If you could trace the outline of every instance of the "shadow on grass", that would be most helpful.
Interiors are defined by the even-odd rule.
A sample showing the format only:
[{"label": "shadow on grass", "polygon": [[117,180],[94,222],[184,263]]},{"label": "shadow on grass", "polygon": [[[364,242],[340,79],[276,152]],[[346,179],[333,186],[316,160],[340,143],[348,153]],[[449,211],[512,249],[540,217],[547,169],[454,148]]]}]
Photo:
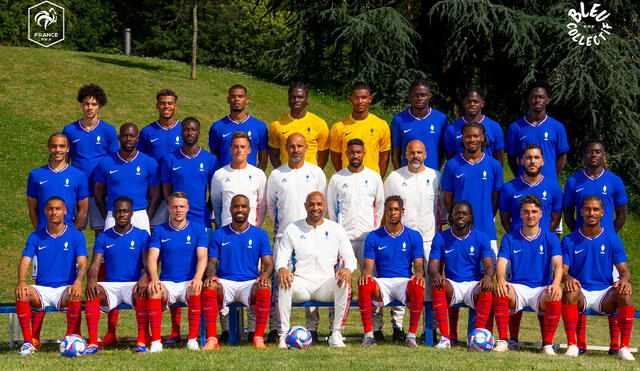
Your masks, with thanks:
[{"label": "shadow on grass", "polygon": [[165,71],[169,70],[165,67],[143,62],[131,60],[125,60],[113,58],[92,56],[87,56],[85,57],[101,63],[105,63],[124,67],[135,68],[143,69],[143,70],[156,72],[157,71]]}]

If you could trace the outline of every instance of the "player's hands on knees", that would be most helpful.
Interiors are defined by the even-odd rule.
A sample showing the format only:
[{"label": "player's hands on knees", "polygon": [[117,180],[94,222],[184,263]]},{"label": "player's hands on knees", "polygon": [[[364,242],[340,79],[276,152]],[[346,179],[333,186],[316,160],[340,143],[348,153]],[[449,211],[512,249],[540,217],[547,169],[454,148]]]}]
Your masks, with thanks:
[{"label": "player's hands on knees", "polygon": [[219,284],[219,280],[217,276],[210,276],[205,279],[203,286],[208,289],[210,289]]},{"label": "player's hands on knees", "polygon": [[281,268],[278,272],[278,281],[279,287],[283,288],[284,289],[289,289],[291,286],[292,282],[294,278],[293,274],[285,268]]},{"label": "player's hands on knees", "polygon": [[160,280],[152,280],[149,284],[148,289],[148,293],[152,295],[159,295],[162,291],[162,284]]},{"label": "player's hands on knees", "polygon": [[500,280],[496,283],[495,288],[495,292],[499,297],[503,297],[508,296],[509,291],[509,287],[507,282],[504,280]]},{"label": "player's hands on knees", "polygon": [[92,300],[97,297],[99,297],[99,291],[98,286],[96,281],[91,280],[87,282],[87,285],[85,291],[87,299],[88,300]]},{"label": "player's hands on knees", "polygon": [[425,278],[423,274],[417,273],[419,274],[415,274],[411,279],[416,281],[414,282],[420,287],[424,288],[426,284]]},{"label": "player's hands on knees", "polygon": [[446,288],[446,280],[440,273],[436,273],[433,277],[433,287],[439,290]]},{"label": "player's hands on knees", "polygon": [[261,288],[271,288],[271,283],[270,276],[265,273],[262,273],[256,280],[256,284]]},{"label": "player's hands on knees", "polygon": [[198,295],[201,293],[202,289],[202,280],[195,278],[189,282],[188,288],[191,292],[194,295]]},{"label": "player's hands on knees", "polygon": [[29,291],[28,287],[30,287],[25,283],[27,282],[19,282],[15,290],[15,295],[17,300],[20,301],[27,301],[29,298]]},{"label": "player's hands on knees", "polygon": [[547,291],[549,298],[550,301],[556,301],[561,300],[562,296],[562,292],[561,288],[559,284],[558,285],[552,284],[547,287]]},{"label": "player's hands on knees", "polygon": [[485,276],[480,280],[479,285],[480,290],[484,293],[492,291],[493,287],[493,282],[492,277],[486,276]]},{"label": "player's hands on knees", "polygon": [[373,277],[371,273],[366,273],[366,272],[362,274],[361,275],[358,280],[358,285],[367,285],[372,279],[373,281]]},{"label": "player's hands on knees", "polygon": [[615,281],[614,287],[616,290],[618,294],[625,295],[631,295],[632,293],[632,287],[630,283],[628,281],[620,279],[616,283]]},{"label": "player's hands on knees", "polygon": [[573,292],[580,291],[581,287],[581,286],[580,282],[576,279],[570,276],[564,281],[564,290],[567,292]]},{"label": "player's hands on knees", "polygon": [[139,297],[146,298],[147,296],[148,284],[146,278],[142,277],[136,284],[134,287],[134,294],[138,295]]},{"label": "player's hands on knees", "polygon": [[338,287],[342,287],[344,285],[350,285],[351,283],[351,276],[352,276],[351,272],[347,267],[336,272],[335,278],[337,279],[337,285]]},{"label": "player's hands on knees", "polygon": [[72,301],[78,301],[82,299],[82,288],[81,283],[75,282],[74,284],[70,286],[68,290],[69,298]]}]

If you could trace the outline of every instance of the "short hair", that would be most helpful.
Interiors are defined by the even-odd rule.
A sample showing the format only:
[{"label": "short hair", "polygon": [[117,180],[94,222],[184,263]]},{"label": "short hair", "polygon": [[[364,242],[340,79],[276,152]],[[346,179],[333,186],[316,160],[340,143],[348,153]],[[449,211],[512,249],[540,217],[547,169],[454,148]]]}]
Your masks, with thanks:
[{"label": "short hair", "polygon": [[130,207],[133,207],[133,200],[130,198],[126,196],[120,196],[114,200],[113,203],[114,209],[115,207],[115,205],[119,202],[124,202],[129,203]]},{"label": "short hair", "polygon": [[590,140],[586,143],[585,144],[584,148],[583,153],[586,153],[588,147],[593,144],[597,144],[601,146],[606,154],[606,149],[604,144],[599,140],[595,139],[592,140]]},{"label": "short hair", "polygon": [[246,87],[240,84],[236,84],[232,86],[228,89],[228,94],[230,95],[232,90],[238,89],[242,89],[245,93],[246,94],[248,94],[248,91]]},{"label": "short hair", "polygon": [[201,125],[201,124],[197,118],[189,116],[190,117],[187,117],[182,120],[183,124],[187,122],[195,122],[200,129]]},{"label": "short hair", "polygon": [[51,139],[55,137],[62,137],[66,139],[67,140],[67,144],[69,144],[69,141],[68,136],[61,132],[55,132],[49,136],[47,143],[50,143]]},{"label": "short hair", "polygon": [[183,192],[173,192],[168,196],[167,203],[171,202],[171,200],[176,199],[184,199],[188,201],[189,199],[189,197]]},{"label": "short hair", "polygon": [[479,95],[481,99],[485,100],[485,96],[484,93],[481,89],[473,87],[466,88],[463,92],[462,96],[463,100],[468,97],[469,94],[475,93]]},{"label": "short hair", "polygon": [[[486,130],[484,126],[481,123],[477,122],[469,122],[465,124],[464,124],[461,130],[461,133],[464,133],[465,130],[469,128],[479,128],[482,132],[482,133],[485,138],[481,145],[482,150],[488,146],[488,144],[486,134]],[[461,140],[461,146],[464,146],[464,144]]]},{"label": "short hair", "polygon": [[533,195],[527,195],[522,198],[520,203],[520,207],[521,209],[523,205],[528,204],[534,204],[537,208],[542,209],[542,205],[541,200],[537,197]]},{"label": "short hair", "polygon": [[156,100],[158,100],[163,96],[173,96],[177,103],[178,97],[177,93],[174,90],[167,88],[159,90],[156,95]]},{"label": "short hair", "polygon": [[45,206],[49,204],[49,202],[54,201],[61,201],[64,205],[66,209],[66,203],[64,199],[62,197],[58,196],[53,196],[49,198],[48,198],[46,202],[45,201]]},{"label": "short hair", "polygon": [[544,157],[542,148],[536,144],[530,143],[524,147],[521,153],[521,156],[524,156],[525,153],[530,150],[534,149],[538,149],[543,157]]},{"label": "short hair", "polygon": [[246,195],[242,194],[237,194],[235,195],[231,198],[231,202],[232,201],[237,198],[243,198],[247,200],[248,201],[250,201],[248,197]]},{"label": "short hair", "polygon": [[356,90],[367,90],[371,95],[371,89],[369,85],[363,82],[355,82],[357,83],[353,84],[351,90],[352,92]]},{"label": "short hair", "polygon": [[351,146],[356,145],[362,146],[364,147],[365,145],[362,139],[358,138],[352,138],[354,139],[350,139],[347,143],[347,148]]},{"label": "short hair", "polygon": [[235,139],[239,139],[242,138],[247,139],[251,144],[251,139],[249,135],[245,132],[239,131],[232,134],[231,141],[232,143]]},{"label": "short hair", "polygon": [[544,89],[548,97],[551,97],[552,92],[550,86],[547,82],[543,81],[535,81],[531,83],[530,83],[527,88],[527,94],[530,94],[533,89],[540,88]]},{"label": "short hair", "polygon": [[288,94],[290,94],[292,93],[294,89],[300,89],[304,91],[305,95],[308,95],[308,88],[304,83],[297,81],[290,83],[288,90]]},{"label": "short hair", "polygon": [[469,209],[472,217],[470,222],[469,225],[472,226],[474,225],[474,221],[473,208],[471,204],[468,201],[464,200],[460,200],[454,203],[453,203],[449,210],[449,213],[447,219],[450,226],[454,225],[453,215],[453,211],[456,206],[461,205],[467,206]]},{"label": "short hair", "polygon": [[583,199],[581,204],[581,208],[583,208],[586,202],[589,201],[597,201],[599,202],[601,207],[604,207],[603,199],[596,195],[589,195]]},{"label": "short hair", "polygon": [[398,195],[391,195],[386,198],[384,204],[386,209],[387,204],[390,202],[398,202],[402,210],[403,208],[404,210],[404,202],[402,198]]},{"label": "short hair", "polygon": [[415,88],[419,86],[425,87],[429,89],[431,92],[432,88],[432,85],[427,80],[418,78],[419,79],[415,79],[411,84],[409,88],[409,92],[410,92]]},{"label": "short hair", "polygon": [[108,101],[105,91],[99,86],[95,84],[91,83],[83,86],[79,89],[77,96],[77,100],[80,104],[86,97],[93,97],[98,103],[101,107],[107,105]]}]

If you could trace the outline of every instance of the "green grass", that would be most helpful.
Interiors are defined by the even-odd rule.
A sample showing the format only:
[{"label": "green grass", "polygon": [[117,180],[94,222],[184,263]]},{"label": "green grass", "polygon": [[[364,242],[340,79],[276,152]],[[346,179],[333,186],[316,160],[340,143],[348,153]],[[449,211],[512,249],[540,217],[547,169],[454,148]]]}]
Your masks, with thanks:
[{"label": "green grass", "polygon": [[[2,211],[0,221],[0,276],[0,302],[11,302],[16,281],[17,263],[26,238],[31,229],[26,206],[26,179],[30,170],[47,162],[46,139],[53,132],[80,117],[81,112],[75,98],[78,87],[93,81],[106,89],[110,103],[102,109],[101,118],[117,127],[130,121],[142,126],[156,119],[155,91],[170,86],[180,95],[178,117],[195,116],[205,123],[200,141],[206,149],[208,124],[229,113],[225,99],[229,85],[240,83],[248,87],[251,100],[249,112],[267,123],[287,112],[286,87],[258,80],[242,73],[203,67],[198,70],[198,80],[189,80],[188,65],[171,61],[32,48],[0,47],[0,51],[7,57],[0,60],[0,126],[1,130],[0,163],[0,206]],[[504,354],[469,354],[462,348],[441,352],[424,348],[412,351],[393,345],[380,345],[373,349],[360,349],[357,342],[351,342],[346,350],[336,350],[320,344],[307,352],[285,352],[272,349],[266,352],[257,352],[244,345],[236,348],[224,347],[220,353],[208,354],[169,349],[162,354],[139,356],[131,354],[132,344],[125,344],[87,359],[67,360],[59,358],[54,345],[46,345],[46,351],[28,359],[20,359],[8,348],[6,324],[0,327],[0,359],[4,369],[33,368],[150,368],[159,364],[169,369],[182,368],[193,369],[223,365],[229,368],[304,369],[317,368],[319,364],[330,367],[357,368],[477,368],[488,358],[494,368],[558,369],[570,367],[607,369],[622,368],[622,364],[599,352],[577,360],[543,357],[534,350]],[[351,111],[347,100],[311,92],[309,109],[331,124]],[[621,235],[626,244],[632,271],[638,271],[638,251],[635,247],[640,239],[640,219],[631,215]],[[608,344],[606,318],[589,317],[588,343],[602,345]],[[64,332],[64,314],[51,313],[46,316],[42,338],[56,338]],[[531,314],[525,314],[520,340],[539,341],[537,322]],[[135,325],[133,311],[122,311],[119,332],[120,336],[135,336]],[[359,336],[361,329],[357,308],[352,308],[345,335]],[[292,323],[303,324],[303,311],[295,310]],[[376,114],[387,120],[391,119],[391,113],[375,110]],[[565,342],[561,324],[555,341]],[[459,333],[463,333],[466,313],[463,309]],[[269,231],[273,229],[273,223],[268,219],[263,227]],[[92,246],[94,234],[86,232],[88,243]],[[330,177],[334,172],[329,164],[324,172]],[[165,313],[165,334],[169,327],[168,313]],[[183,315],[183,334],[186,329],[186,311]],[[632,346],[637,346],[639,338],[634,334]],[[326,309],[321,316],[326,330]],[[104,317],[100,327],[107,326]],[[512,177],[505,171],[506,180]]]}]

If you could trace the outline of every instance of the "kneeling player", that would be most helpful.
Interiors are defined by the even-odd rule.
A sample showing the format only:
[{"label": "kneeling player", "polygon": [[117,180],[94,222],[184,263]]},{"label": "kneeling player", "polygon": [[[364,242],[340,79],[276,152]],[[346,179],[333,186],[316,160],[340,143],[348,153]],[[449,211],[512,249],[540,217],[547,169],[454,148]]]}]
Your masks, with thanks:
[{"label": "kneeling player", "polygon": [[[417,347],[416,336],[417,329],[424,304],[424,296],[425,280],[423,268],[424,251],[422,238],[419,232],[402,225],[401,220],[404,213],[404,203],[400,196],[395,195],[388,197],[385,201],[385,209],[386,225],[371,232],[366,237],[364,249],[364,268],[358,283],[358,300],[364,331],[363,347],[375,345],[375,341],[372,330],[372,299],[379,308],[386,305],[393,300],[398,300],[408,305],[410,309],[410,322],[409,331],[405,338],[405,345],[412,348]],[[373,277],[374,265],[377,277]]]},{"label": "kneeling player", "polygon": [[[263,337],[271,306],[270,277],[273,271],[273,261],[268,234],[264,230],[249,224],[250,202],[245,195],[236,195],[231,200],[230,211],[233,222],[215,231],[212,236],[209,247],[209,261],[203,293],[203,302],[205,318],[207,329],[207,343],[203,350],[219,350],[216,331],[216,323],[219,307],[225,308],[228,304],[239,301],[248,307],[253,306],[256,317],[255,335],[253,339],[253,346],[260,349],[266,349]],[[262,260],[263,272],[259,274],[258,267]]]},{"label": "kneeling player", "polygon": [[[93,354],[99,351],[97,343],[100,311],[107,312],[112,310],[123,303],[135,306],[136,316],[138,327],[137,352],[147,352],[146,341],[148,323],[146,311],[146,297],[147,275],[142,266],[146,257],[149,235],[146,231],[135,227],[131,224],[133,201],[127,197],[122,196],[114,201],[113,213],[116,225],[98,235],[95,244],[87,280],[85,313],[89,336],[89,343],[86,354]],[[102,260],[104,261],[106,274],[103,282],[97,282]]]},{"label": "kneeling player", "polygon": [[[193,350],[199,350],[197,339],[200,324],[201,310],[201,297],[202,281],[207,262],[207,234],[204,226],[188,221],[186,217],[188,210],[188,197],[183,192],[176,192],[169,195],[168,206],[171,220],[154,228],[149,244],[147,264],[150,281],[148,289],[149,295],[147,302],[148,313],[152,340],[149,352],[158,352],[163,350],[161,339],[162,309],[180,301],[188,306],[189,334],[186,348]],[[158,256],[163,272],[158,277]]]},{"label": "kneeling player", "polygon": [[[583,226],[564,238],[562,244],[565,290],[564,289],[562,312],[569,346],[565,355],[576,357],[579,352],[576,342],[576,325],[578,321],[578,311],[592,310],[599,313],[613,315],[616,310],[621,336],[618,357],[623,360],[635,360],[629,349],[634,315],[634,308],[632,297],[631,274],[629,270],[623,243],[614,230],[607,230],[601,226],[601,220],[604,214],[604,207],[602,199],[592,194],[583,200],[580,212],[583,220]],[[619,280],[614,283],[611,273],[614,265],[620,275]]]},{"label": "kneeling player", "polygon": [[[450,348],[448,309],[452,305],[463,303],[469,307],[476,309],[475,328],[485,328],[491,310],[494,267],[494,256],[489,237],[483,233],[473,228],[473,211],[471,205],[465,201],[458,201],[452,205],[449,215],[450,229],[436,234],[431,247],[428,270],[430,275],[433,279],[433,310],[442,336],[439,343],[435,347],[439,349]],[[440,274],[443,262],[446,279]]]},{"label": "kneeling player", "polygon": [[[508,350],[508,336],[509,314],[521,311],[525,306],[533,309],[538,315],[541,326],[543,341],[543,353],[550,355],[555,355],[552,345],[553,340],[561,314],[562,253],[559,241],[555,233],[540,228],[539,221],[542,214],[542,205],[540,200],[531,194],[522,198],[520,210],[520,215],[523,221],[523,227],[503,236],[500,247],[496,269],[497,283],[495,288],[494,305],[494,311],[500,339],[495,343],[494,351],[503,352]],[[511,265],[511,278],[507,282],[506,273],[508,261]]]},{"label": "kneeling player", "polygon": [[[64,223],[64,217],[67,212],[64,200],[59,197],[55,196],[48,199],[45,204],[44,213],[48,221],[46,227],[30,234],[27,240],[18,268],[19,282],[15,290],[16,304],[16,311],[25,341],[18,355],[24,356],[33,354],[37,349],[38,343],[34,344],[31,330],[32,308],[37,312],[42,312],[47,306],[54,306],[60,310],[66,309],[67,325],[66,335],[79,333],[82,290],[82,285],[87,269],[87,254],[85,236],[73,227]],[[35,256],[39,262],[35,285],[27,285],[26,280],[29,264]]]}]

